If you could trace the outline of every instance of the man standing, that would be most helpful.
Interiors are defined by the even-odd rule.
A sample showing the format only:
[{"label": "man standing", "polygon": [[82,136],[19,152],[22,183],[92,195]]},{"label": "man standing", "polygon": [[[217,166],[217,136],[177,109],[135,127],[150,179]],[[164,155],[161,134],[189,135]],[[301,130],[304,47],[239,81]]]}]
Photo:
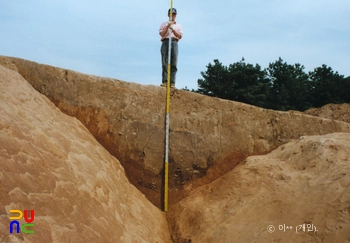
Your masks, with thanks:
[{"label": "man standing", "polygon": [[177,71],[178,49],[178,42],[182,37],[183,33],[182,32],[182,26],[176,22],[177,11],[174,7],[172,10],[172,18],[170,21],[170,8],[168,12],[169,21],[165,22],[160,26],[159,33],[161,37],[162,45],[161,44],[162,67],[162,82],[161,86],[167,86],[168,64],[168,53],[170,33],[171,33],[171,63],[170,61],[171,67],[171,77],[170,79],[171,87],[175,87],[175,80]]}]

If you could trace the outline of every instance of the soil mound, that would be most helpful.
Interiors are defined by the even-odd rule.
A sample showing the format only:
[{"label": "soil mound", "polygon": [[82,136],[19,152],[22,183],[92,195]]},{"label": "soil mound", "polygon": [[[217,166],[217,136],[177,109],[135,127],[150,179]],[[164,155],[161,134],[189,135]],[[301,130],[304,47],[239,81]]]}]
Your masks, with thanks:
[{"label": "soil mound", "polygon": [[337,120],[342,121],[349,123],[350,123],[350,104],[345,103],[343,104],[328,104],[320,108],[313,108],[306,111],[305,112],[305,113],[310,115],[324,118]]},{"label": "soil mound", "polygon": [[329,135],[303,137],[284,145],[267,155],[250,157],[231,171],[213,182],[197,189],[188,197],[170,208],[168,216],[174,242],[302,242],[348,242],[350,238],[350,139],[349,133],[334,133]]},{"label": "soil mound", "polygon": [[[135,187],[130,184],[119,161],[105,150],[78,120],[64,114],[58,109],[44,96],[33,89],[18,73],[0,66],[0,219],[0,242],[112,242],[170,242],[167,224],[164,214],[147,200]],[[34,230],[34,234],[16,233],[16,226],[12,234],[9,232],[10,218],[10,210],[34,210],[34,226],[25,228],[29,230]],[[22,218],[18,220],[22,226],[26,222]]]},{"label": "soil mound", "polygon": [[[338,106],[328,105],[319,110],[310,110],[305,113],[292,111],[284,112],[263,109],[240,103],[210,97],[179,90],[172,90],[170,133],[170,209],[167,215],[168,223],[163,213],[153,205],[161,206],[164,153],[164,117],[165,89],[160,87],[142,85],[88,75],[24,60],[0,56],[0,164],[0,242],[171,242],[201,242],[350,242],[350,125],[347,119],[349,104]],[[10,210],[35,210],[35,234],[9,234]]]},{"label": "soil mound", "polygon": [[[161,208],[161,200],[165,142],[164,137],[165,89],[161,87],[140,85],[107,78],[92,76],[16,58],[0,57],[0,64],[16,71],[23,77],[37,90],[48,98],[65,113],[75,117],[83,123],[99,142],[104,147],[121,162],[131,183],[144,193],[151,202]],[[282,112],[264,109],[236,102],[214,98],[180,90],[173,90],[171,100],[169,173],[170,204],[176,203],[190,193],[195,188],[213,181],[229,171],[250,155],[265,154],[277,147],[301,136],[326,134],[333,132],[350,132],[350,124],[338,121],[315,117],[298,112]]]}]

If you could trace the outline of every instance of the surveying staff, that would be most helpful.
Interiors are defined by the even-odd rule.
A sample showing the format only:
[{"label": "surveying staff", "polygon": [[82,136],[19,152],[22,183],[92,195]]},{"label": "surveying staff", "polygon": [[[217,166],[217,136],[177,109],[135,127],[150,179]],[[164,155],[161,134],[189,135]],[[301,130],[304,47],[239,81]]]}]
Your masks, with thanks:
[{"label": "surveying staff", "polygon": [[168,61],[168,54],[169,44],[170,32],[172,32],[171,39],[171,77],[170,79],[171,87],[175,87],[175,82],[177,70],[178,50],[178,42],[182,37],[183,33],[182,32],[182,26],[176,22],[177,11],[174,7],[172,10],[172,18],[170,21],[170,8],[168,12],[169,21],[161,24],[159,31],[161,38],[162,43],[161,47],[162,65],[162,82],[161,86],[167,86],[167,82],[168,68],[167,69]]}]

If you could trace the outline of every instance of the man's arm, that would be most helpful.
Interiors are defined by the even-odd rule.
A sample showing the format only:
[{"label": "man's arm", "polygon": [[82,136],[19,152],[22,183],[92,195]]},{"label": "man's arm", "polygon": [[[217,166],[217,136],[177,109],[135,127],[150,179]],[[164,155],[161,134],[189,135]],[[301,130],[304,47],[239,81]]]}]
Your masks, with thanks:
[{"label": "man's arm", "polygon": [[181,26],[178,30],[174,29],[172,23],[167,23],[169,24],[163,23],[165,24],[161,25],[159,33],[163,38],[167,35],[169,28],[170,28],[177,39],[181,39],[182,37],[182,33]]},{"label": "man's arm", "polygon": [[171,24],[166,25],[166,23],[161,25],[159,33],[161,37],[165,37],[165,36],[168,32],[169,27]]},{"label": "man's arm", "polygon": [[176,38],[181,39],[182,37],[182,32],[181,27],[177,30],[175,30],[172,26],[171,28]]}]

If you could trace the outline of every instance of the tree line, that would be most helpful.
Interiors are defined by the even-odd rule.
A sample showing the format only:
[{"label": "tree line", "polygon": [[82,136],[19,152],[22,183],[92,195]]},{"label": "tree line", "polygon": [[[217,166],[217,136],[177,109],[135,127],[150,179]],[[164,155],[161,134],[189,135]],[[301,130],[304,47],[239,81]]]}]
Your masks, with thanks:
[{"label": "tree line", "polygon": [[262,69],[260,65],[256,64],[255,66],[242,61],[231,64],[225,67],[219,60],[215,59],[213,64],[209,63],[205,72],[201,72],[202,79],[198,79],[198,90],[191,90],[194,92],[225,99],[232,100],[270,109],[279,110],[297,110],[302,111],[314,107],[320,107],[329,103],[350,103],[350,77],[346,78],[325,65],[315,68],[313,71],[306,73],[303,65],[299,64],[290,65],[280,58],[276,61],[269,64],[268,68]]}]

